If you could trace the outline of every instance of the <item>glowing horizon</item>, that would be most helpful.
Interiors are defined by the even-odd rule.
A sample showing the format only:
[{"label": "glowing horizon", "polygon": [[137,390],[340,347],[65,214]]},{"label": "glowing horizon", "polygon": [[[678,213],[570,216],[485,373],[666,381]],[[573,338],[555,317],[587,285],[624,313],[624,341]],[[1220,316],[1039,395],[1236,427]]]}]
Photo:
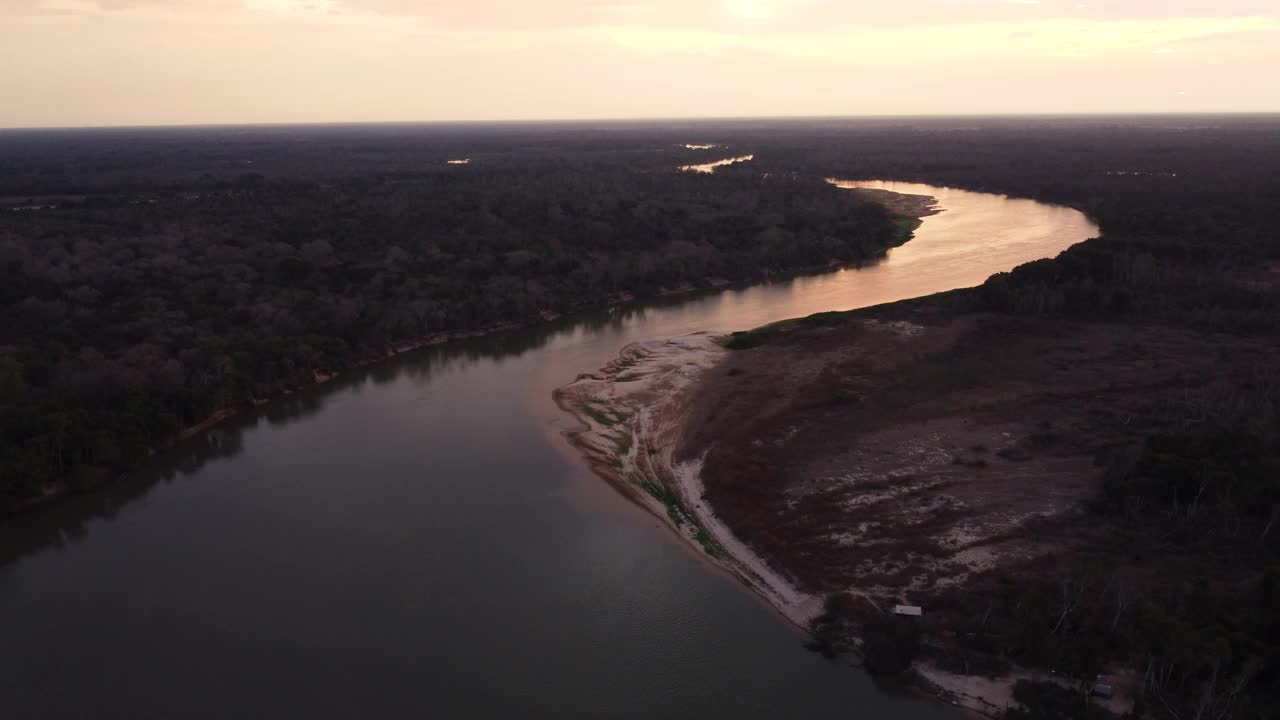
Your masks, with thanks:
[{"label": "glowing horizon", "polygon": [[0,87],[6,88],[0,127],[637,119],[768,117],[1277,112],[1280,92],[1271,77],[1280,69],[1280,9],[1256,0],[1180,0],[1092,3],[1052,0],[917,0],[889,4],[830,0],[551,0],[542,3],[495,0],[484,2],[392,0],[7,0],[0,13]]}]

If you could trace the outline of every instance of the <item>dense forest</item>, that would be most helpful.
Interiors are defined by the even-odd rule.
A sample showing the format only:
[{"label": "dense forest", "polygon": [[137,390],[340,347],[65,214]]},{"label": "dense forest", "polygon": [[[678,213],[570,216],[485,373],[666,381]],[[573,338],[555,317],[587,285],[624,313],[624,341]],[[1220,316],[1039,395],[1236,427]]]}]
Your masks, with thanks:
[{"label": "dense forest", "polygon": [[[217,411],[244,407],[408,344],[463,331],[536,323],[551,316],[635,298],[761,279],[875,257],[904,237],[895,218],[823,183],[825,177],[910,180],[1027,197],[1079,207],[1099,223],[1104,235],[939,301],[960,310],[1020,318],[1169,326],[1205,334],[1207,353],[1229,353],[1233,343],[1212,344],[1214,336],[1280,343],[1280,117],[1184,117],[1151,118],[905,119],[641,124],[238,128],[0,133],[0,496],[13,509],[57,487],[87,488],[134,466],[152,450]],[[1022,664],[1085,679],[1112,660],[1138,667],[1143,691],[1137,717],[1268,719],[1280,702],[1280,373],[1224,359],[1220,377],[1187,379],[1183,401],[1126,427],[1146,439],[1098,456],[1099,493],[1084,513],[1093,541],[1037,574],[989,574],[986,591],[949,598],[949,634],[959,665],[976,674]],[[1077,692],[1027,683],[1018,689],[1016,717],[1094,717]],[[756,159],[706,176],[675,169],[742,151]],[[688,150],[683,143],[716,143],[723,149]]]},{"label": "dense forest", "polygon": [[0,508],[15,508],[68,489],[88,489],[126,470],[189,427],[408,346],[462,332],[525,325],[562,314],[615,302],[872,259],[906,238],[901,225],[883,209],[809,178],[727,171],[711,175],[676,170],[707,155],[667,142],[648,152],[600,150],[595,142],[537,135],[521,143],[505,135],[474,137],[470,164],[450,164],[453,135],[358,128],[286,132],[279,129],[7,133],[0,136],[0,462]]}]

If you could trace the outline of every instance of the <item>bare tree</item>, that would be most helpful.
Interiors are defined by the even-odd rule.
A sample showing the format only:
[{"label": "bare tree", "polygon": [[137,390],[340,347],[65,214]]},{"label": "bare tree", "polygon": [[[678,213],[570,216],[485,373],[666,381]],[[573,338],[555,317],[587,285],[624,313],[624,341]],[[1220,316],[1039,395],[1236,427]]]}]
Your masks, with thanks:
[{"label": "bare tree", "polygon": [[1233,680],[1227,681],[1222,680],[1222,659],[1216,656],[1212,662],[1212,669],[1209,680],[1204,684],[1193,720],[1226,720],[1230,718],[1236,700],[1258,671],[1258,662],[1250,661]]},{"label": "bare tree", "polygon": [[1119,572],[1113,577],[1112,585],[1116,599],[1115,612],[1110,627],[1111,632],[1115,631],[1122,615],[1132,601],[1133,585],[1132,579],[1127,573]]},{"label": "bare tree", "polygon": [[1085,588],[1084,580],[1074,578],[1069,574],[1062,578],[1061,587],[1062,591],[1061,610],[1059,617],[1050,634],[1055,635],[1063,626],[1067,616],[1077,608]]},{"label": "bare tree", "polygon": [[1280,518],[1280,502],[1272,505],[1269,519],[1262,532],[1259,538],[1260,542],[1266,539],[1277,519]]}]

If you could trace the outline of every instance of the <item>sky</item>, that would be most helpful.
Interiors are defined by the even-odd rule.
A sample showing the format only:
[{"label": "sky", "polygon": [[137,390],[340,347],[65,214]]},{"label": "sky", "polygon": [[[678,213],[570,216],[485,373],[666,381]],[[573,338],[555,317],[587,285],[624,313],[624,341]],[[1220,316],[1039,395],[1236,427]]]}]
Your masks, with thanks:
[{"label": "sky", "polygon": [[571,0],[0,0],[0,127],[456,120],[1165,112],[1276,112],[1280,106],[1280,0]]}]

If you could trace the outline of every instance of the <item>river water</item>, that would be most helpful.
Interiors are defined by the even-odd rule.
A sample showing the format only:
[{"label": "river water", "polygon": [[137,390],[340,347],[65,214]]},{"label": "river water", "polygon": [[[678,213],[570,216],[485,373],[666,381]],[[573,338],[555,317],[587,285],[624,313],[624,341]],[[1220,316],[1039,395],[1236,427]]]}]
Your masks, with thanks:
[{"label": "river water", "polygon": [[553,388],[603,364],[629,341],[707,330],[728,331],[825,310],[854,308],[978,283],[993,272],[1055,253],[1098,232],[1084,216],[1070,209],[950,189],[895,183],[861,185],[936,196],[946,212],[926,219],[914,239],[874,266],[567,320],[540,328],[426,349],[287,399],[200,436],[127,482],[0,526],[0,717],[13,718],[286,718],[417,717],[768,718],[818,716],[925,719],[956,717],[947,706],[882,691],[857,669],[832,665],[802,648],[802,637],[731,579],[711,567],[583,468],[560,435],[573,424],[549,401]]},{"label": "river water", "polygon": [[681,166],[680,170],[686,172],[693,172],[707,174],[714,173],[717,168],[739,163],[754,160],[754,155],[749,155],[728,158],[703,164],[689,165]]}]

